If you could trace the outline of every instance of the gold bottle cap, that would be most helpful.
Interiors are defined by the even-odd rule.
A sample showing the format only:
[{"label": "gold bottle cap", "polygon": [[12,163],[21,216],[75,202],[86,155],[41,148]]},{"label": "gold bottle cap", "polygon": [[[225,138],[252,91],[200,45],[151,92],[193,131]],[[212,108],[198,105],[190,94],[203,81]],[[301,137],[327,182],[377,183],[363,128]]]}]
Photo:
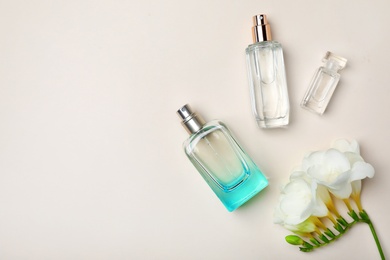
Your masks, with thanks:
[{"label": "gold bottle cap", "polygon": [[268,23],[266,15],[262,14],[260,14],[253,17],[253,24],[252,31],[253,41],[254,43],[259,42],[266,41],[270,41],[272,40],[270,26]]}]

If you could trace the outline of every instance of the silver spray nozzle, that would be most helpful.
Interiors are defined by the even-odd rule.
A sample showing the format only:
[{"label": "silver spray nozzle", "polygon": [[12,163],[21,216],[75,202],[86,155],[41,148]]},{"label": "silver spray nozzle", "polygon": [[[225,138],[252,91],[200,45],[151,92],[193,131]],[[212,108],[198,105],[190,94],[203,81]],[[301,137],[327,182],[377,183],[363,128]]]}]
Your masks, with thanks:
[{"label": "silver spray nozzle", "polygon": [[199,131],[206,122],[204,121],[202,117],[193,112],[191,108],[188,104],[186,104],[177,111],[178,115],[182,119],[182,123],[183,127],[187,130],[187,132],[191,134],[196,132]]}]

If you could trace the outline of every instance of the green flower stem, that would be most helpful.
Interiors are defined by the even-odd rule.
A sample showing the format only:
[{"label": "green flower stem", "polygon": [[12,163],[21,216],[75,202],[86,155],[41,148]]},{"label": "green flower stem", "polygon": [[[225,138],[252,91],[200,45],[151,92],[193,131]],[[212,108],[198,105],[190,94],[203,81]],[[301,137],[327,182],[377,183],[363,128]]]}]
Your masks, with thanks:
[{"label": "green flower stem", "polygon": [[286,237],[286,241],[291,244],[294,245],[301,245],[300,250],[304,252],[310,252],[317,248],[319,248],[329,244],[335,241],[339,238],[349,229],[355,224],[358,222],[356,221],[352,221],[354,222],[349,223],[345,221],[346,225],[345,224],[344,228],[338,223],[334,226],[338,225],[342,232],[338,232],[340,233],[336,235],[328,228],[325,232],[324,230],[325,235],[321,233],[317,234],[318,238],[317,240],[313,234],[312,238],[309,240],[314,244],[311,244],[307,242],[295,235],[291,235]]},{"label": "green flower stem", "polygon": [[[326,235],[330,238],[328,238],[323,234],[320,237],[321,240],[325,242],[315,246],[313,247],[318,248],[326,245],[337,240],[339,238],[348,230],[355,224],[358,222],[354,221],[353,221],[343,228],[343,232],[338,232],[340,233],[336,235],[329,229],[323,233],[325,233],[325,234],[329,232],[330,233],[332,234],[331,236],[328,235]],[[332,235],[333,235],[335,237],[332,237]]]},{"label": "green flower stem", "polygon": [[369,222],[371,223],[368,223],[369,226],[374,238],[379,252],[382,260],[385,260],[385,258],[380,242],[378,238],[374,227],[371,221]]},{"label": "green flower stem", "polygon": [[368,224],[372,233],[382,260],[386,260],[379,240],[372,222],[365,210],[360,211],[358,215],[353,209],[348,214],[354,219],[350,223],[342,217],[337,218],[337,223],[334,223],[334,228],[339,232],[337,235],[328,228],[322,233],[317,231],[318,240],[313,235],[310,240],[311,244],[305,241],[299,237],[294,235],[289,236],[285,237],[287,242],[293,245],[301,245],[300,250],[304,252],[309,252],[314,250],[314,249],[322,247],[331,243],[339,238],[354,225],[359,222]]},{"label": "green flower stem", "polygon": [[364,210],[359,213],[361,217],[361,222],[364,222],[368,224],[369,226],[375,241],[379,252],[382,260],[385,260],[385,258],[380,242],[375,230],[375,229],[372,222],[369,217],[365,210]]}]

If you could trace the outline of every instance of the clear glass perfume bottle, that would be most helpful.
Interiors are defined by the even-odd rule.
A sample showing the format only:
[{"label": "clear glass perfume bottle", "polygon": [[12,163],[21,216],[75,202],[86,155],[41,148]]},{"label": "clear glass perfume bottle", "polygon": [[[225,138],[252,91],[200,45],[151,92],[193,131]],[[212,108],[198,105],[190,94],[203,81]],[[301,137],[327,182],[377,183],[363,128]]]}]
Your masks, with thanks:
[{"label": "clear glass perfume bottle", "polygon": [[272,41],[270,27],[267,21],[266,15],[262,14],[253,17],[254,26],[252,28],[253,39],[254,43],[250,45],[246,48],[246,56],[250,88],[252,110],[259,126],[264,128],[279,127],[288,125],[289,121],[289,102],[284,63],[283,52],[281,44],[275,41]]},{"label": "clear glass perfume bottle", "polygon": [[336,55],[328,51],[322,61],[326,64],[317,70],[301,103],[302,107],[321,115],[324,113],[340,79],[340,75],[338,71],[343,69],[346,65],[347,59]]},{"label": "clear glass perfume bottle", "polygon": [[268,181],[249,156],[243,150],[231,134],[226,125],[217,120],[207,123],[198,115],[192,111],[188,104],[176,111],[182,120],[182,124],[190,136],[183,144],[184,149],[187,156],[211,188],[227,209],[229,211],[235,210],[263,189],[268,185]]}]

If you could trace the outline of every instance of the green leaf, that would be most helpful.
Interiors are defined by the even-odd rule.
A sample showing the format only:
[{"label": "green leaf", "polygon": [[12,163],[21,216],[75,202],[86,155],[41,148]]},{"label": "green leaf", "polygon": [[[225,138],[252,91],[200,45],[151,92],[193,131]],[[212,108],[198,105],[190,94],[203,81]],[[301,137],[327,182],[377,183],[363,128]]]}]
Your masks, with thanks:
[{"label": "green leaf", "polygon": [[334,239],[336,237],[334,233],[328,228],[327,231],[324,232],[326,235],[332,239]]},{"label": "green leaf", "polygon": [[348,212],[348,213],[355,221],[359,221],[359,218],[357,214],[353,209],[352,211]]},{"label": "green leaf", "polygon": [[328,238],[323,234],[322,234],[318,237],[320,237],[320,239],[326,243],[329,243],[330,242]]},{"label": "green leaf", "polygon": [[313,247],[314,246],[309,243],[305,241],[303,241],[303,246],[307,248],[312,249]]},{"label": "green leaf", "polygon": [[314,245],[319,246],[320,246],[319,240],[318,242],[315,238],[311,238],[310,240]]},{"label": "green leaf", "polygon": [[346,227],[350,224],[342,217],[338,218],[337,220],[342,226]]},{"label": "green leaf", "polygon": [[298,236],[294,235],[289,235],[285,237],[285,239],[289,244],[296,245],[303,245],[303,244],[305,241]]},{"label": "green leaf", "polygon": [[334,227],[338,232],[342,233],[346,232],[345,231],[339,223],[338,222],[335,226],[334,224]]},{"label": "green leaf", "polygon": [[342,223],[341,219],[337,219],[338,224],[342,224],[340,225],[344,226],[343,221]]},{"label": "green leaf", "polygon": [[300,247],[300,251],[305,252],[310,252],[314,249],[310,248]]},{"label": "green leaf", "polygon": [[363,211],[359,213],[360,217],[367,223],[371,222],[370,221],[370,218],[369,218],[367,213],[363,210]]}]

